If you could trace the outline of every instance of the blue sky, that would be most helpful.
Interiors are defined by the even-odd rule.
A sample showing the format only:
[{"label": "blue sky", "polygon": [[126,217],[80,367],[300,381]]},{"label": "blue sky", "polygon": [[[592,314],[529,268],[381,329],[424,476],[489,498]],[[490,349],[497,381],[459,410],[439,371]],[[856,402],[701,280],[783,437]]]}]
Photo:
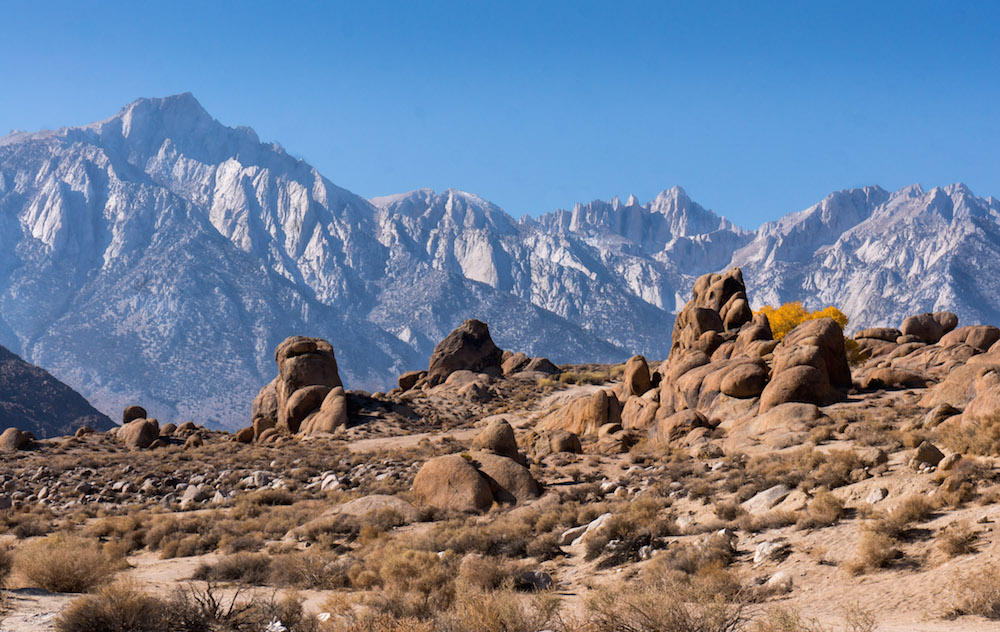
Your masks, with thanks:
[{"label": "blue sky", "polygon": [[368,197],[426,187],[467,189],[495,202],[514,215],[535,214],[582,201],[634,193],[643,201],[676,183],[696,200],[748,227],[813,204],[833,190],[870,183],[893,189],[919,181],[926,187],[964,181],[979,195],[1000,195],[1000,3],[996,2],[403,2],[170,2],[5,2],[0,9],[0,131],[57,127],[105,118],[134,98],[190,91],[223,124],[248,126],[308,161],[337,184]]}]

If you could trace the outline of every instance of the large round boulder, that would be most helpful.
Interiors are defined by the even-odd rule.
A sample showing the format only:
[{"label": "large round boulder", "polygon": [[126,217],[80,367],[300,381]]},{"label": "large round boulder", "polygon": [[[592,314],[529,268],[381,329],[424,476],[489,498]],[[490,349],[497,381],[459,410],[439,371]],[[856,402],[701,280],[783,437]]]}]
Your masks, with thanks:
[{"label": "large round boulder", "polygon": [[404,391],[410,390],[416,386],[420,379],[426,376],[426,371],[415,370],[406,372],[399,376],[398,381],[399,388]]},{"label": "large round boulder", "polygon": [[276,389],[277,377],[259,391],[252,404],[251,420],[256,426],[261,419],[261,425],[272,427],[277,426],[278,414],[278,401]]},{"label": "large round boulder", "polygon": [[878,340],[895,343],[898,338],[902,336],[901,330],[892,328],[878,327],[864,329],[859,331],[854,334],[854,339],[867,339]]},{"label": "large round boulder", "polygon": [[609,423],[621,423],[621,405],[613,393],[603,389],[596,391],[592,394],[578,398],[557,409],[548,415],[539,422],[538,428],[542,430],[565,430],[579,436],[596,435],[600,427]]},{"label": "large round boulder", "polygon": [[474,439],[472,445],[474,449],[487,451],[522,462],[523,458],[519,453],[514,431],[506,420],[499,418],[494,418],[487,425]]},{"label": "large round boulder", "polygon": [[148,417],[147,411],[143,407],[136,405],[130,405],[124,409],[122,417],[122,425],[128,424],[128,423],[137,419],[144,419]]},{"label": "large round boulder", "polygon": [[488,510],[493,504],[493,494],[489,483],[469,460],[460,455],[447,455],[434,458],[426,462],[421,468],[414,479],[412,490],[414,497],[420,504],[439,509],[467,512],[478,512]]},{"label": "large round boulder", "polygon": [[841,400],[843,396],[842,390],[852,387],[852,379],[846,353],[842,328],[832,318],[820,318],[804,322],[788,333],[775,349],[770,381],[762,392],[759,411],[763,413],[775,406],[789,402],[798,402],[825,405]]},{"label": "large round boulder", "polygon": [[300,429],[301,434],[306,435],[329,434],[348,424],[348,409],[346,393],[342,387],[335,387],[327,393],[319,408],[312,413],[303,423]]},{"label": "large round boulder", "polygon": [[475,462],[481,475],[484,475],[489,485],[494,500],[499,503],[506,504],[514,504],[531,500],[538,497],[541,493],[540,486],[527,468],[513,459],[486,452],[473,452],[471,456]]},{"label": "large round boulder", "polygon": [[941,346],[950,346],[964,343],[972,347],[981,353],[985,353],[994,344],[1000,339],[1000,328],[986,325],[973,325],[956,329],[944,335],[940,340]]},{"label": "large round boulder", "polygon": [[624,373],[624,383],[626,395],[640,396],[646,393],[652,386],[649,368],[645,358],[639,354],[629,359],[625,366]]},{"label": "large round boulder", "polygon": [[493,342],[486,324],[478,320],[472,319],[466,321],[442,340],[434,349],[429,362],[427,380],[431,387],[443,383],[452,372],[466,370],[478,373],[484,373],[498,378],[502,373],[502,352]]},{"label": "large round boulder", "polygon": [[0,451],[7,452],[13,452],[21,449],[28,443],[29,439],[28,435],[17,428],[11,427],[0,433]]},{"label": "large round boulder", "polygon": [[720,392],[731,397],[740,398],[751,398],[760,395],[767,384],[768,378],[768,370],[766,364],[760,360],[738,363],[727,370],[721,380]]},{"label": "large round boulder", "polygon": [[147,419],[136,419],[118,428],[116,437],[129,449],[144,449],[150,447],[159,435],[159,425],[155,420]]},{"label": "large round boulder", "polygon": [[937,343],[943,335],[955,329],[958,323],[958,317],[952,312],[937,312],[935,313],[925,313],[908,317],[903,322],[900,329],[903,336],[913,336],[918,339],[929,344]]}]

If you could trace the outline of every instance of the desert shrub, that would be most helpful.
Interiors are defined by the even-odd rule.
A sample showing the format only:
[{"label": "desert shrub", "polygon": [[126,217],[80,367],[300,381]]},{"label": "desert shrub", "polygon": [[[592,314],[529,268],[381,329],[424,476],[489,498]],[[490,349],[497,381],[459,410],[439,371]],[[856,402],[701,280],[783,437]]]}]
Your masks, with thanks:
[{"label": "desert shrub", "polygon": [[714,511],[715,515],[720,519],[726,521],[733,521],[746,513],[746,511],[741,505],[741,504],[734,501],[724,501],[715,504]]},{"label": "desert shrub", "polygon": [[473,590],[486,591],[494,590],[505,587],[512,588],[521,572],[522,565],[503,558],[471,555],[464,558],[460,565],[457,579],[459,586]]},{"label": "desert shrub", "polygon": [[943,553],[949,557],[954,557],[975,552],[975,543],[977,539],[977,535],[969,526],[967,522],[954,523],[936,533],[936,540],[938,547]]},{"label": "desert shrub", "polygon": [[995,620],[1000,620],[1000,566],[991,564],[957,576],[951,582],[950,586],[955,604],[946,611],[949,616],[976,615]]},{"label": "desert shrub", "polygon": [[86,592],[109,580],[113,574],[127,566],[123,552],[115,546],[102,546],[96,541],[77,536],[59,534],[50,536],[24,544],[16,551],[14,568],[16,572],[33,585],[52,592]]},{"label": "desert shrub", "polygon": [[890,510],[876,515],[868,525],[870,529],[882,533],[894,539],[902,538],[914,524],[926,521],[938,507],[936,503],[927,497],[920,495],[912,495],[903,500]]},{"label": "desert shrub", "polygon": [[651,569],[660,569],[661,573],[667,570],[677,571],[690,575],[695,574],[700,568],[713,566],[726,567],[735,559],[735,552],[727,539],[721,535],[713,535],[700,542],[692,542],[680,543],[657,555],[650,564]]},{"label": "desert shrub", "polygon": [[254,553],[238,553],[221,558],[213,564],[202,564],[195,572],[195,579],[246,583],[250,585],[265,585],[270,577],[272,559],[270,555]]},{"label": "desert shrub", "polygon": [[169,616],[169,632],[258,632],[267,628],[272,621],[279,620],[288,632],[319,632],[320,626],[315,617],[305,614],[302,607],[303,599],[295,593],[286,594],[283,598],[254,596],[243,599],[239,590],[229,597],[223,597],[213,583],[209,582],[203,589],[190,585],[177,589],[170,599],[166,600]]},{"label": "desert shrub", "polygon": [[323,632],[434,632],[438,629],[433,621],[424,621],[411,617],[397,617],[390,614],[373,612],[366,610],[356,611],[352,610],[340,613],[322,626]]},{"label": "desert shrub", "polygon": [[142,548],[145,544],[147,528],[146,521],[139,515],[131,514],[124,516],[114,516],[102,518],[90,526],[87,533],[92,536],[112,540],[124,547],[128,553]]},{"label": "desert shrub", "polygon": [[772,609],[754,621],[749,632],[830,632],[830,628],[824,626],[816,620],[803,617],[797,610],[781,606]]},{"label": "desert shrub", "polygon": [[327,551],[306,551],[273,556],[270,569],[269,584],[278,587],[291,587],[305,589],[323,589],[327,590],[347,587],[350,582],[348,575],[352,562],[349,558]]},{"label": "desert shrub", "polygon": [[295,501],[295,497],[290,491],[283,489],[264,489],[252,493],[241,498],[241,502],[244,502],[256,505],[263,506],[292,505]]},{"label": "desert shrub", "polygon": [[853,557],[845,563],[845,568],[850,574],[857,575],[888,567],[891,563],[903,555],[897,547],[899,541],[883,532],[869,528],[861,528],[860,533],[860,538]]},{"label": "desert shrub", "polygon": [[534,632],[561,628],[559,618],[561,603],[557,597],[549,593],[543,593],[526,600],[510,590],[487,591],[473,590],[466,590],[459,594],[453,606],[437,618],[435,629],[441,632]]},{"label": "desert shrub", "polygon": [[836,523],[843,514],[844,506],[841,500],[827,491],[823,490],[817,493],[809,503],[803,514],[796,522],[796,526],[801,529],[810,529],[830,526]]},{"label": "desert shrub", "polygon": [[55,627],[58,632],[170,632],[175,629],[167,621],[172,617],[166,602],[143,591],[133,581],[121,580],[105,586],[95,593],[81,597],[72,602],[57,618]]},{"label": "desert shrub", "polygon": [[744,474],[748,482],[746,486],[741,488],[738,496],[748,498],[758,492],[780,483],[793,487],[800,486],[806,489],[821,487],[832,489],[851,483],[851,473],[863,465],[860,456],[852,449],[837,449],[826,451],[817,450],[809,445],[804,447],[779,454],[770,454],[752,457],[747,463]]},{"label": "desert shrub", "polygon": [[0,547],[0,588],[4,588],[14,566],[14,555],[11,549],[10,549],[5,546]]},{"label": "desert shrub", "polygon": [[973,422],[953,422],[943,424],[937,428],[937,435],[942,444],[950,451],[961,454],[982,455],[1000,455],[1000,412],[996,412]]},{"label": "desert shrub", "polygon": [[591,629],[595,632],[735,632],[742,629],[747,619],[745,606],[741,601],[732,602],[723,595],[676,587],[672,589],[653,582],[639,581],[608,588],[599,589],[587,599],[586,605],[589,612]]},{"label": "desert shrub", "polygon": [[562,373],[559,377],[559,383],[566,385],[571,384],[593,384],[598,385],[606,383],[611,378],[609,371],[569,371]]},{"label": "desert shrub", "polygon": [[650,495],[644,495],[630,502],[622,503],[605,523],[604,528],[588,535],[584,542],[587,560],[595,559],[605,551],[609,542],[618,540],[619,559],[613,560],[613,565],[637,560],[638,550],[643,546],[651,544],[658,538],[676,533],[676,525],[668,510],[669,503],[666,499]]},{"label": "desert shrub", "polygon": [[962,458],[943,479],[937,493],[938,500],[945,506],[960,507],[977,496],[980,483],[992,479],[992,473],[990,469],[983,466],[976,458]]},{"label": "desert shrub", "polygon": [[796,513],[789,511],[777,510],[774,510],[759,514],[745,514],[736,520],[736,527],[751,533],[757,533],[768,530],[782,528],[796,523],[799,517]]},{"label": "desert shrub", "polygon": [[767,305],[756,312],[768,316],[774,340],[780,340],[800,324],[806,321],[825,317],[829,317],[836,321],[842,329],[847,326],[848,318],[838,308],[830,306],[823,309],[810,312],[803,307],[801,303],[797,301],[784,304],[777,308]]},{"label": "desert shrub", "polygon": [[896,431],[896,425],[889,419],[885,417],[872,416],[854,421],[848,425],[844,433],[845,437],[861,445],[868,446],[888,446],[892,441],[896,441],[896,447],[902,446]]}]

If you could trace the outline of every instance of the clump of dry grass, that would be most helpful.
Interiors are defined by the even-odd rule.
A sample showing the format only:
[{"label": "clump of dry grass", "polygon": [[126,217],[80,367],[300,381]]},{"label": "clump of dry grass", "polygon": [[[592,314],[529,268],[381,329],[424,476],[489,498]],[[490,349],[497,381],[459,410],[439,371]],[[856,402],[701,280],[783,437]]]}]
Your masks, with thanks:
[{"label": "clump of dry grass", "polygon": [[938,508],[938,504],[925,496],[919,495],[912,495],[903,500],[890,510],[877,515],[871,523],[870,528],[895,539],[903,537],[914,524],[926,521]]},{"label": "clump of dry grass", "polygon": [[766,613],[753,622],[749,632],[830,632],[830,629],[822,625],[818,620],[805,618],[795,609],[781,606],[777,606]]},{"label": "clump of dry grass", "polygon": [[943,553],[949,557],[955,557],[976,552],[975,545],[978,538],[977,534],[972,530],[967,522],[954,523],[939,531],[935,537],[938,547]]},{"label": "clump of dry grass", "polygon": [[172,597],[165,599],[151,595],[132,581],[122,580],[102,587],[97,593],[79,598],[68,606],[56,621],[56,632],[246,632],[264,630],[272,621],[279,620],[288,632],[320,632],[320,626],[316,618],[303,612],[301,598],[292,593],[279,600],[258,598],[242,600],[238,592],[230,598],[222,598],[211,583],[204,590],[190,587],[176,591]]},{"label": "clump of dry grass", "polygon": [[938,507],[937,503],[924,496],[912,495],[900,502],[890,511],[877,513],[860,528],[861,536],[854,557],[846,563],[845,569],[854,575],[888,567],[892,561],[902,556],[899,546],[901,538],[905,537],[914,524],[926,521]]},{"label": "clump of dry grass", "polygon": [[991,564],[957,576],[951,582],[950,588],[954,599],[954,605],[946,611],[946,615],[952,617],[964,615],[976,615],[995,620],[1000,620],[1000,567],[996,564]]},{"label": "clump of dry grass", "polygon": [[982,455],[1000,455],[1000,412],[981,418],[975,422],[967,423],[945,423],[937,428],[937,435],[939,440],[949,451],[961,454]]},{"label": "clump of dry grass", "polygon": [[898,548],[899,541],[882,532],[866,528],[862,528],[859,541],[853,557],[845,563],[844,569],[852,575],[857,575],[885,568],[889,566],[892,562],[903,555]]},{"label": "clump of dry grass", "polygon": [[818,488],[834,489],[852,482],[852,474],[864,467],[860,456],[852,449],[838,449],[826,451],[817,450],[811,446],[804,446],[798,449],[778,454],[761,455],[751,458],[746,464],[738,497],[743,501],[755,494],[777,484],[784,484],[790,487],[799,487],[806,490]]},{"label": "clump of dry grass", "polygon": [[817,493],[808,504],[804,512],[796,522],[796,527],[800,529],[810,529],[826,527],[833,525],[840,519],[844,511],[844,506],[842,501],[830,492],[824,490]]},{"label": "clump of dry grass", "polygon": [[56,631],[61,632],[106,632],[110,631],[133,632],[167,632],[170,613],[165,602],[140,589],[134,582],[124,580],[107,585],[94,594],[85,596],[71,603],[60,615],[56,621]]},{"label": "clump of dry grass", "polygon": [[731,594],[713,592],[704,585],[696,583],[676,583],[673,575],[665,574],[652,581],[646,578],[596,590],[585,603],[590,614],[589,629],[598,632],[735,632],[744,629],[748,618],[745,602],[739,598],[739,593]]},{"label": "clump of dry grass", "polygon": [[638,551],[643,546],[655,544],[657,538],[677,533],[676,523],[669,511],[669,500],[651,495],[646,495],[626,503],[621,503],[606,522],[603,528],[587,536],[585,540],[586,559],[590,560],[595,559],[607,551],[609,543],[615,540],[619,543],[612,555],[601,562],[604,567],[637,560]]},{"label": "clump of dry grass", "polygon": [[76,593],[89,591],[106,582],[117,572],[127,566],[123,550],[112,545],[102,546],[96,541],[78,536],[57,534],[24,544],[16,551],[14,568],[15,572],[33,585],[52,592]]},{"label": "clump of dry grass", "polygon": [[760,514],[745,514],[738,519],[735,523],[736,528],[752,533],[757,533],[768,530],[782,528],[796,523],[799,518],[794,512],[777,510],[778,511],[771,511]]},{"label": "clump of dry grass", "polygon": [[7,581],[13,569],[15,560],[14,555],[11,549],[3,545],[0,549],[0,588],[5,587]]}]

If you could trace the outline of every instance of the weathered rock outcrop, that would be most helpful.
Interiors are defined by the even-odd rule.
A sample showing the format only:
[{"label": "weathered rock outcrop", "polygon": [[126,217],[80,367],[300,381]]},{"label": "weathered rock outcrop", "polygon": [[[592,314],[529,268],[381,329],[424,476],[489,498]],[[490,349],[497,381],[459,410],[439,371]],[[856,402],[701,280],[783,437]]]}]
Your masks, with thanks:
[{"label": "weathered rock outcrop", "polygon": [[466,321],[442,340],[435,348],[430,359],[426,381],[432,387],[444,382],[451,373],[461,370],[466,370],[498,377],[502,374],[502,352],[493,342],[486,324],[478,320],[471,319]]},{"label": "weathered rock outcrop", "polygon": [[531,474],[519,452],[512,428],[502,419],[492,421],[474,440],[473,446],[479,449],[465,455],[449,455],[433,458],[425,463],[415,477],[412,489],[414,496],[420,504],[440,509],[468,512],[480,512],[490,508],[493,503],[512,504],[532,500],[541,494],[541,487]]},{"label": "weathered rock outcrop", "polygon": [[313,434],[331,433],[348,423],[346,394],[342,386],[333,349],[329,342],[321,339],[297,336],[286,339],[274,350],[279,375],[261,390],[253,401],[252,417],[254,436],[258,439],[264,431],[274,428],[291,433]]},{"label": "weathered rock outcrop", "polygon": [[0,434],[0,451],[5,452],[14,452],[23,448],[28,443],[30,438],[26,433],[15,427],[9,427]]},{"label": "weathered rock outcrop", "polygon": [[787,334],[775,350],[770,381],[762,392],[759,411],[763,413],[777,405],[790,402],[812,403],[819,405],[829,404],[844,398],[841,389],[849,389],[852,385],[851,374],[846,355],[843,330],[832,318],[820,318],[804,322]]},{"label": "weathered rock outcrop", "polygon": [[625,366],[624,373],[624,387],[626,396],[641,396],[652,388],[652,383],[649,368],[645,358],[640,354],[629,359]]},{"label": "weathered rock outcrop", "polygon": [[525,462],[524,457],[520,454],[513,429],[506,420],[497,418],[490,421],[484,429],[477,435],[472,444],[473,449],[491,452],[511,459],[523,465]]},{"label": "weathered rock outcrop", "polygon": [[537,426],[541,430],[564,430],[580,436],[589,435],[596,435],[599,429],[606,424],[621,424],[621,405],[615,394],[609,390],[599,390],[590,395],[579,398],[554,411],[542,419]]},{"label": "weathered rock outcrop", "polygon": [[749,307],[740,269],[733,269],[724,274],[710,274],[697,279],[692,298],[678,316],[674,329],[670,357],[654,372],[650,372],[644,358],[636,355],[626,365],[623,384],[613,390],[603,390],[571,402],[547,415],[538,426],[543,431],[563,430],[585,437],[613,437],[617,428],[646,434],[658,443],[677,442],[691,446],[707,442],[722,418],[751,416],[769,379],[770,371],[766,360],[778,344],[773,340],[769,322],[764,315],[753,315]]},{"label": "weathered rock outcrop", "polygon": [[930,344],[938,342],[943,335],[955,329],[958,323],[958,316],[951,312],[938,312],[934,313],[926,313],[909,317],[904,320],[900,328],[901,333],[903,337],[912,336],[920,341]]},{"label": "weathered rock outcrop", "polygon": [[582,445],[579,436],[571,432],[558,430],[544,430],[537,432],[533,431],[526,434],[524,441],[530,454],[537,459],[556,453],[563,452],[579,454],[583,452]]},{"label": "weathered rock outcrop", "polygon": [[440,509],[467,512],[476,512],[488,510],[493,502],[493,495],[488,482],[479,472],[470,460],[460,455],[447,455],[434,458],[426,462],[421,468],[414,479],[412,490],[415,498],[420,504]]},{"label": "weathered rock outcrop", "polygon": [[157,439],[159,435],[160,429],[157,421],[153,419],[140,419],[132,420],[117,429],[117,437],[128,449],[145,449],[151,446]]}]

